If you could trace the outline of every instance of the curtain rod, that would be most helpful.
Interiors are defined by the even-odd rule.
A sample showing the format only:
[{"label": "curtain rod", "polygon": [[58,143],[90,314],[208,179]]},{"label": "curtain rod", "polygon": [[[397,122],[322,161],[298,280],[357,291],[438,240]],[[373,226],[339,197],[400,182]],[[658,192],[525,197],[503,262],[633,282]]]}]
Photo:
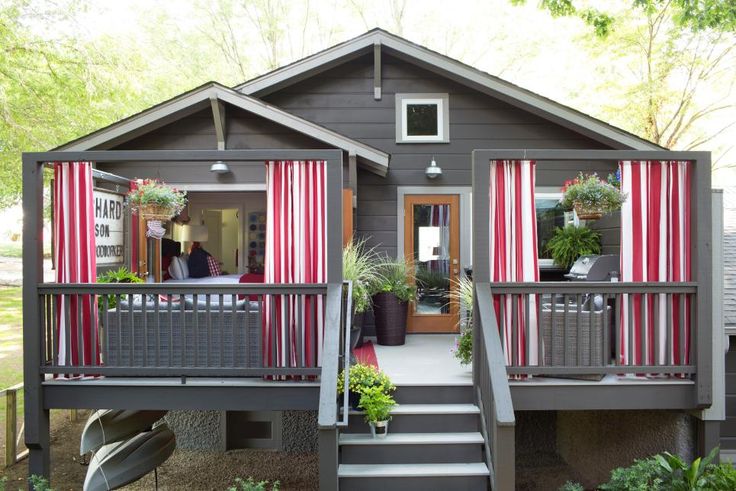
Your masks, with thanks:
[{"label": "curtain rod", "polygon": [[[130,185],[131,180],[111,173],[99,170],[100,169],[92,168],[93,178],[103,180],[114,184],[128,186]],[[53,162],[46,162],[44,165],[45,168],[53,169]]]}]

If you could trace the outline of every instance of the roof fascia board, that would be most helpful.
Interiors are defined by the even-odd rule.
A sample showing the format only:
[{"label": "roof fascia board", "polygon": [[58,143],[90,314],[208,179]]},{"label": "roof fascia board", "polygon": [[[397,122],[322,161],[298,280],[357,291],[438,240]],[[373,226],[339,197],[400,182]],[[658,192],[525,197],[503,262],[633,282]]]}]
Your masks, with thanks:
[{"label": "roof fascia board", "polygon": [[375,43],[381,39],[380,33],[372,32],[365,35],[327,49],[316,55],[299,60],[282,68],[273,71],[237,86],[234,89],[247,95],[265,96],[282,88],[300,81],[371,52]]},{"label": "roof fascia board", "polygon": [[195,113],[208,107],[209,103],[208,95],[209,89],[202,91],[196,91],[177,99],[172,100],[153,110],[144,112],[134,116],[118,125],[113,125],[89,136],[59,147],[58,150],[71,151],[82,151],[94,149],[108,149],[146,133],[164,126],[174,121]]},{"label": "roof fascia board", "polygon": [[660,146],[621,131],[594,118],[539,96],[498,80],[491,76],[464,64],[382,31],[372,31],[348,41],[239,85],[235,89],[244,94],[261,97],[370,52],[375,43],[387,48],[389,54],[434,72],[551,121],[605,144],[619,149],[662,150]]},{"label": "roof fascia board", "polygon": [[383,169],[384,176],[388,166],[389,155],[357,141],[353,140],[282,110],[255,99],[233,91],[220,89],[217,97],[222,100],[254,114],[264,117],[289,128],[346,151],[355,153],[376,165],[370,168]]}]

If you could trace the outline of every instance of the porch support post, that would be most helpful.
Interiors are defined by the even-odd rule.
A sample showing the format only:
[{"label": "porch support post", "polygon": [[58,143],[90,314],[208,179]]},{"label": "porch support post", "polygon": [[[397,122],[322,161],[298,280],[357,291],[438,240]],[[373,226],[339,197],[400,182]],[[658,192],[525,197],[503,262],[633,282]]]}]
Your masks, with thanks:
[{"label": "porch support post", "polygon": [[710,406],[713,400],[712,345],[713,318],[712,313],[712,227],[711,159],[709,152],[695,152],[693,162],[695,175],[692,183],[691,238],[693,277],[698,282],[698,290],[696,300],[696,318],[690,342],[695,345],[696,381],[697,406],[702,407]]},{"label": "porch support post", "polygon": [[[698,420],[697,435],[697,456],[704,457],[708,455],[712,450],[720,444],[720,421],[714,421]],[[717,464],[720,460],[719,451],[714,458],[713,463]]]},{"label": "porch support post", "polygon": [[319,487],[320,491],[337,491],[339,487],[338,478],[338,429],[334,426],[330,428],[321,428],[319,431]]},{"label": "porch support post", "polygon": [[342,284],[342,236],[342,195],[343,167],[342,150],[329,151],[330,156],[326,161],[326,184],[325,189],[326,219],[326,239],[327,283]]},{"label": "porch support post", "polygon": [[[472,247],[473,269],[473,284],[484,283],[490,283],[490,243],[489,230],[490,216],[490,198],[489,194],[490,176],[490,160],[484,158],[479,151],[473,151],[472,156],[472,224],[473,236]],[[478,351],[481,344],[479,329],[474,329],[473,336],[473,354],[475,361],[484,355]],[[473,378],[475,387],[480,383],[479,363],[473,363]]]},{"label": "porch support post", "polygon": [[381,42],[376,42],[373,47],[374,59],[374,100],[381,100],[382,96],[381,77],[382,76],[381,71]]},{"label": "porch support post", "polygon": [[43,224],[42,220],[43,202],[43,164],[33,157],[24,155],[22,164],[23,188],[23,314],[24,358],[25,442],[29,452],[29,475],[40,475],[50,478],[50,434],[49,411],[44,408],[41,367],[44,348],[43,330],[40,319],[40,309],[37,285],[43,281]]}]

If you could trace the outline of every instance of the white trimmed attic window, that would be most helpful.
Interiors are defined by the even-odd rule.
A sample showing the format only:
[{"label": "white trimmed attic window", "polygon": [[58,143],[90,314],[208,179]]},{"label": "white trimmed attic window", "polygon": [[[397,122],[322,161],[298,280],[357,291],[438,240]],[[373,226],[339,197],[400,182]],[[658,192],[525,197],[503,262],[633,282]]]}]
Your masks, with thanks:
[{"label": "white trimmed attic window", "polygon": [[449,143],[449,94],[396,94],[396,143]]}]

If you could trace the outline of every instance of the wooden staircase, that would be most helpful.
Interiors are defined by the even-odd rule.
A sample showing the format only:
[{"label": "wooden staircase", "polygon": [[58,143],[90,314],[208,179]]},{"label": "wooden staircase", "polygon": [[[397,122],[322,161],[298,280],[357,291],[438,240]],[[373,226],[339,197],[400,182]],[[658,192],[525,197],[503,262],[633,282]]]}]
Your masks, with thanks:
[{"label": "wooden staircase", "polygon": [[480,431],[480,412],[474,402],[472,385],[399,385],[394,396],[399,405],[393,412],[386,439],[373,439],[360,411],[349,412],[349,426],[340,432],[338,477],[341,490],[487,490],[489,486],[489,471],[484,459],[484,441]]}]

